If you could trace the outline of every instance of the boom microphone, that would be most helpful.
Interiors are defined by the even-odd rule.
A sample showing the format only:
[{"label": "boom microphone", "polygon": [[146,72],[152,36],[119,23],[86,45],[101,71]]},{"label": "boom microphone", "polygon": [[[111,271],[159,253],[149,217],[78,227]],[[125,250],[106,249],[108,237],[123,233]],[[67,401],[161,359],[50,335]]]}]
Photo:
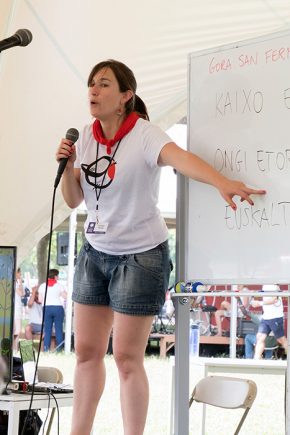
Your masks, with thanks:
[{"label": "boom microphone", "polygon": [[15,46],[27,46],[32,40],[32,33],[27,29],[19,29],[14,35],[1,41],[0,42],[0,52]]},{"label": "boom microphone", "polygon": [[[57,187],[60,181],[62,175],[66,166],[68,159],[69,158],[63,158],[59,160],[59,165],[57,173],[54,184],[54,188],[58,188]],[[75,143],[78,139],[79,137],[79,133],[78,130],[74,128],[71,128],[67,130],[65,138]]]}]

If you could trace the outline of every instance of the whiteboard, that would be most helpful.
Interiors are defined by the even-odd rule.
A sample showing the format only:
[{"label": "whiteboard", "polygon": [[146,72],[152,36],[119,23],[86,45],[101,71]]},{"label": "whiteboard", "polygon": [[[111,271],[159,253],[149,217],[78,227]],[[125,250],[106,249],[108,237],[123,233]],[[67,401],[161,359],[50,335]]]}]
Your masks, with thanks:
[{"label": "whiteboard", "polygon": [[214,283],[290,283],[290,31],[270,35],[189,55],[188,76],[188,149],[200,156],[228,177],[241,180],[251,187],[266,189],[267,195],[253,197],[254,207],[235,198],[238,207],[236,213],[227,205],[215,188],[189,179],[185,192],[185,275],[187,279],[196,279]]}]

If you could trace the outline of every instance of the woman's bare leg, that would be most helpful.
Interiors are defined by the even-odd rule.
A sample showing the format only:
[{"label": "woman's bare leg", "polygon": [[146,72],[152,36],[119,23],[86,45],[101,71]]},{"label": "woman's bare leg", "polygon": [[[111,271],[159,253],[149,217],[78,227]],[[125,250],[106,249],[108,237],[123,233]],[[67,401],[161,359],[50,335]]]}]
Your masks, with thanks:
[{"label": "woman's bare leg", "polygon": [[105,369],[104,360],[112,327],[113,315],[111,308],[104,306],[92,306],[75,303],[74,314],[75,346],[77,361],[74,380],[74,390],[73,411],[71,435],[89,435],[92,427],[97,406],[104,389],[105,381]]},{"label": "woman's bare leg", "polygon": [[261,359],[262,357],[263,352],[265,348],[265,342],[267,335],[268,334],[258,332],[256,336],[256,343],[255,348],[254,359]]},{"label": "woman's bare leg", "polygon": [[124,430],[124,435],[143,435],[147,415],[149,396],[149,388],[147,376],[144,367],[144,356],[153,320],[153,316],[130,316],[114,312],[113,353],[118,368],[120,380],[120,390],[121,406]]},{"label": "woman's bare leg", "polygon": [[288,346],[287,338],[284,336],[282,337],[281,337],[278,339],[277,340],[278,343],[283,347],[286,354],[287,354]]},{"label": "woman's bare leg", "polygon": [[222,336],[222,321],[225,316],[225,312],[226,310],[230,310],[231,306],[231,304],[230,303],[226,301],[222,301],[220,308],[220,309],[215,312],[215,318],[217,329],[217,336]]}]

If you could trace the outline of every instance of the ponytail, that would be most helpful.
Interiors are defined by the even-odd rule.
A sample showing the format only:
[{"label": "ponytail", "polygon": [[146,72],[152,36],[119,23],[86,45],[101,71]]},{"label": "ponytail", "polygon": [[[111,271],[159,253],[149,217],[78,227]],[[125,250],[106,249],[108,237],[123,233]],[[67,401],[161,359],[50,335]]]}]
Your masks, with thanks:
[{"label": "ponytail", "polygon": [[135,93],[134,104],[134,111],[142,118],[149,121],[149,117],[147,109],[145,104],[141,98],[136,94]]}]

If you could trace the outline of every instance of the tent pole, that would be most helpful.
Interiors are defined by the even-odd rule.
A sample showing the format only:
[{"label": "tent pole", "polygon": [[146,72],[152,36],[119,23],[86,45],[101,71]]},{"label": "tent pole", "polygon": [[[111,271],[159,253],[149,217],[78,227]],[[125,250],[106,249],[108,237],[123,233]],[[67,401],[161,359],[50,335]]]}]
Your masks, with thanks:
[{"label": "tent pole", "polygon": [[72,211],[70,216],[69,233],[69,242],[68,265],[68,273],[67,290],[66,311],[65,334],[65,353],[68,354],[71,352],[71,346],[72,324],[72,291],[73,285],[74,265],[75,243],[76,232],[77,218],[77,209]]}]

